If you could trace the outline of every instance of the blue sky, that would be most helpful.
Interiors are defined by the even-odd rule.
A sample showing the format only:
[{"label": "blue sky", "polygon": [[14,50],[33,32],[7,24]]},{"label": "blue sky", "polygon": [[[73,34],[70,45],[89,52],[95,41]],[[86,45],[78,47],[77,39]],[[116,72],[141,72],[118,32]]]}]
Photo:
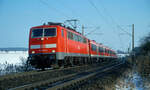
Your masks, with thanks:
[{"label": "blue sky", "polygon": [[[31,27],[41,25],[46,22],[64,22],[65,20],[72,19],[78,19],[79,21],[78,23],[79,27],[77,31],[81,32],[81,27],[82,23],[86,28],[85,33],[93,32],[90,34],[86,36],[89,38],[95,40],[98,42],[108,46],[116,50],[118,49],[122,50],[127,51],[127,48],[130,46],[131,42],[131,36],[127,35],[124,31],[128,32],[131,33],[132,28],[131,25],[135,23],[135,46],[138,46],[141,38],[148,34],[150,31],[150,1],[148,0],[0,0],[0,29],[1,33],[0,38],[0,47],[28,47],[28,42],[29,30]],[[124,30],[123,32],[122,29]]]}]

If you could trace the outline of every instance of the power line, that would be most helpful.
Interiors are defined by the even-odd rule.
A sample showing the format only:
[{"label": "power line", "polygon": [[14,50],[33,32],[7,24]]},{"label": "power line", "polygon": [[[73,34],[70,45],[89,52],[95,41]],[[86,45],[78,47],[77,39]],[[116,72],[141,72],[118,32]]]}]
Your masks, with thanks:
[{"label": "power line", "polygon": [[[105,22],[109,24],[109,20],[108,20],[104,17],[100,11],[96,6],[91,0],[88,0],[92,7],[94,7],[100,17],[101,16],[104,20],[105,18]],[[108,12],[107,14],[107,16],[108,14],[111,19],[111,21],[117,25],[117,29],[118,27],[119,29],[120,30],[131,36],[131,34],[122,28],[113,18]],[[118,34],[121,45],[123,44],[120,36]],[[103,6],[104,11],[106,12],[107,11],[105,7],[102,5],[100,6]],[[114,28],[113,25],[112,28]]]},{"label": "power line", "polygon": [[[109,23],[109,20],[108,20],[103,16],[101,12],[92,1],[93,0],[88,0],[88,1],[91,5],[97,12],[99,16],[103,18],[106,23],[107,24],[113,28],[114,30],[114,27],[110,25],[112,24]],[[121,40],[120,39],[120,41],[121,41]]]},{"label": "power line", "polygon": [[102,17],[106,23],[108,23],[108,19],[107,21],[100,11],[96,6],[91,0],[88,0],[89,4],[90,3],[93,8],[95,8],[95,9],[100,17]]},{"label": "power line", "polygon": [[[70,17],[65,13],[64,13],[61,11],[51,6],[46,2],[44,0],[40,0],[41,3],[54,11],[58,13],[62,16],[62,15],[66,17],[66,18],[70,20],[75,20],[73,19],[69,19]],[[73,27],[75,29],[79,28],[77,27],[77,23],[76,22],[78,21],[79,23],[79,20],[77,20],[74,22],[74,24],[67,20],[64,22],[65,25],[66,21],[72,26],[70,27]],[[69,10],[72,11],[73,16],[74,14],[73,10]],[[69,9],[71,8],[66,8]],[[61,3],[61,5],[62,5],[62,4]]]},{"label": "power line", "polygon": [[[81,16],[78,16],[75,10],[71,9],[69,5],[63,5],[63,2],[61,0],[58,2],[62,4],[60,5],[63,6],[63,7],[68,9],[73,15],[80,17]],[[79,19],[77,24],[79,24],[79,26],[75,28],[78,28],[83,28],[82,25],[83,26],[83,24],[81,24],[81,21]],[[71,23],[70,24],[73,28],[74,25]],[[85,17],[82,17],[82,19],[85,19]],[[90,21],[89,21],[90,23],[92,22]],[[84,29],[86,28],[84,27],[84,28]],[[88,28],[89,28],[89,27],[88,26]],[[93,27],[92,26],[92,28],[93,28]]]},{"label": "power line", "polygon": [[62,7],[63,7],[69,10],[72,14],[73,15],[77,16],[76,13],[76,11],[71,9],[69,5],[68,7],[68,3],[67,5],[63,5],[63,1],[62,0],[58,0],[60,1],[58,2],[61,6]]},{"label": "power line", "polygon": [[[131,34],[122,28],[115,20],[110,14],[108,11],[101,2],[100,2],[103,9],[107,14],[110,18],[112,22],[116,24],[118,28],[121,28],[118,30],[121,30],[131,36]],[[101,0],[99,0],[99,1],[100,1]]]},{"label": "power line", "polygon": [[123,44],[124,46],[123,41],[119,33],[118,35],[121,46],[122,50],[123,48]]},{"label": "power line", "polygon": [[66,17],[66,18],[70,18],[71,17],[67,17],[69,16],[65,14],[67,13],[63,13],[62,11],[58,10],[55,8],[51,6],[46,2],[43,0],[39,0],[40,2],[41,3],[49,8],[62,16],[62,15]]},{"label": "power line", "polygon": [[83,36],[85,36],[89,35],[96,31],[98,29],[100,29],[100,27],[96,27],[95,29],[88,33]]},{"label": "power line", "polygon": [[105,23],[112,27],[114,30],[115,28],[111,25],[113,24],[110,24],[108,19],[104,17],[104,16],[101,12],[91,0],[89,0],[87,1],[91,4],[92,8],[93,6],[96,11],[97,11],[98,15],[104,19]]}]

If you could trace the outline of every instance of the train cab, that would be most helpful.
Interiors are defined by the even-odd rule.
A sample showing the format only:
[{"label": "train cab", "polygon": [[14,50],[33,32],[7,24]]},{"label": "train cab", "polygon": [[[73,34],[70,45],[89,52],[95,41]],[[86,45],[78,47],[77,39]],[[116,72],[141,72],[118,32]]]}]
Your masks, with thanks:
[{"label": "train cab", "polygon": [[[57,59],[56,53],[60,47],[58,47],[59,42],[60,43],[63,43],[62,37],[63,38],[61,35],[62,35],[62,30],[63,30],[61,26],[57,24],[52,24],[50,25],[45,25],[33,27],[30,29],[29,42],[29,56],[30,64],[35,67],[37,68],[40,67],[41,69],[41,66],[46,67],[50,67],[50,66],[54,61],[55,63],[56,57]],[[61,46],[63,46],[62,44]]]},{"label": "train cab", "polygon": [[56,51],[57,35],[57,27],[48,27],[44,26],[42,27],[33,27],[30,32],[29,47],[29,53],[32,54],[36,54],[47,53],[51,53]]}]

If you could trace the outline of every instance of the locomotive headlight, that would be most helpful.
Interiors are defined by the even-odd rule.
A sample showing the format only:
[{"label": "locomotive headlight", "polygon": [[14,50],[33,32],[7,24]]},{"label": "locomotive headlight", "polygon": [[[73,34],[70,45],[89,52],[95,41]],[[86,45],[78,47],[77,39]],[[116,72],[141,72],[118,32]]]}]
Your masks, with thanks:
[{"label": "locomotive headlight", "polygon": [[55,53],[55,50],[52,50],[52,53]]},{"label": "locomotive headlight", "polygon": [[41,38],[41,40],[44,40],[44,38]]},{"label": "locomotive headlight", "polygon": [[36,51],[32,51],[32,54],[36,53],[34,52]]}]

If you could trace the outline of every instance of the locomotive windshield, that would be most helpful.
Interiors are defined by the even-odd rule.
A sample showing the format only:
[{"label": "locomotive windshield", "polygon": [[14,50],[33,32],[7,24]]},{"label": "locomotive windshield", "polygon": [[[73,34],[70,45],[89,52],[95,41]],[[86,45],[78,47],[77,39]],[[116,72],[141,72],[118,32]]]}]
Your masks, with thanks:
[{"label": "locomotive windshield", "polygon": [[33,30],[32,31],[32,38],[41,37],[42,37],[43,33],[43,29],[35,29]]},{"label": "locomotive windshield", "polygon": [[56,36],[56,28],[47,28],[43,29],[33,29],[32,32],[32,38],[45,37],[52,37]]},{"label": "locomotive windshield", "polygon": [[56,36],[56,29],[54,28],[47,28],[49,29],[44,29],[44,36]]}]

